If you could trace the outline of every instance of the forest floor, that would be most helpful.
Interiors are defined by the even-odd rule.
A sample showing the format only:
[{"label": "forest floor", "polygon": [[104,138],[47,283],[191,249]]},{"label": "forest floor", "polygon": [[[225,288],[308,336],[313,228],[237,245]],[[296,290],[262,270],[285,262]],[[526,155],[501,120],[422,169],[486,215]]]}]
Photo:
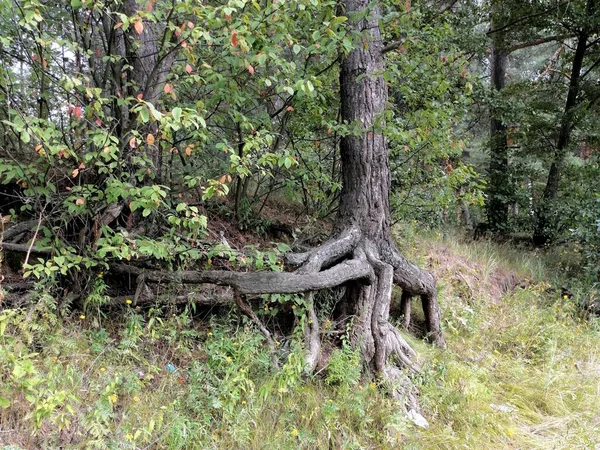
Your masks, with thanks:
[{"label": "forest floor", "polygon": [[[588,315],[579,305],[589,300],[591,290],[569,286],[569,291],[561,291],[568,255],[544,255],[487,242],[464,242],[450,234],[416,235],[414,227],[404,225],[396,230],[406,256],[437,274],[447,350],[436,349],[415,338],[407,337],[418,353],[423,369],[414,379],[420,391],[421,412],[428,422],[427,428],[415,425],[375,383],[361,379],[358,354],[346,345],[332,352],[328,367],[309,380],[302,377],[303,355],[298,331],[276,333],[281,359],[287,361],[278,373],[273,370],[269,352],[260,334],[227,306],[211,309],[177,305],[139,309],[125,302],[110,313],[73,311],[66,317],[57,316],[55,300],[41,293],[34,309],[0,309],[0,450],[78,448],[121,449],[350,449],[354,448],[389,449],[600,449],[600,318]],[[293,298],[263,298],[258,306],[263,320],[273,327],[276,319],[295,315]],[[334,323],[322,322],[323,340],[335,334]],[[332,308],[336,296],[323,294],[319,300]]]}]

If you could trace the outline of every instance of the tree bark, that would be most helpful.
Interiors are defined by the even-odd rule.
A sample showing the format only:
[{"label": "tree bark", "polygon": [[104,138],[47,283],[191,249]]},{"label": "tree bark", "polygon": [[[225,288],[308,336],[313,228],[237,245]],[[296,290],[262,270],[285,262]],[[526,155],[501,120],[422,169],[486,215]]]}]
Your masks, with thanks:
[{"label": "tree bark", "polygon": [[[141,93],[144,100],[150,103],[156,104],[175,59],[177,52],[176,48],[167,48],[169,43],[162,40],[167,24],[160,24],[144,21],[142,31],[139,35],[133,27],[126,33],[124,41],[126,50],[126,58],[131,68],[127,71],[128,79],[131,83],[129,95],[134,97]],[[156,179],[160,181],[162,174],[162,155],[158,145],[150,145],[146,151],[156,170]],[[123,12],[132,18],[140,12],[142,6],[134,0],[125,0],[123,4]],[[143,134],[147,132],[156,134],[156,125],[146,125],[143,130],[138,130]]]},{"label": "tree bark", "polygon": [[[346,289],[345,309],[353,318],[352,333],[354,341],[360,346],[364,363],[373,373],[386,374],[390,356],[396,356],[403,366],[408,366],[414,353],[388,321],[392,282],[398,284],[407,298],[416,294],[422,298],[431,340],[439,345],[444,345],[439,323],[439,313],[436,297],[435,281],[432,275],[409,263],[400,254],[391,236],[389,202],[390,178],[388,147],[383,131],[385,126],[384,114],[388,97],[388,89],[383,77],[384,63],[383,54],[384,48],[378,24],[379,8],[377,4],[369,4],[369,0],[343,0],[343,7],[348,18],[349,28],[358,38],[355,48],[341,61],[340,80],[341,112],[342,120],[354,130],[340,140],[343,186],[335,232],[356,227],[360,231],[361,239],[358,247],[363,249],[374,269],[376,281],[367,286],[351,282]],[[366,8],[370,8],[369,13],[360,20]]]}]

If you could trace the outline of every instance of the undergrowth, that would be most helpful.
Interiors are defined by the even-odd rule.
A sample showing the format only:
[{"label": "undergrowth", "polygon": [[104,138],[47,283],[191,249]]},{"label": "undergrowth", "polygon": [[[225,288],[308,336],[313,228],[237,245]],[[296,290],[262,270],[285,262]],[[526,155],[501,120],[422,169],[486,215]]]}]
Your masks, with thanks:
[{"label": "undergrowth", "polygon": [[[448,349],[438,350],[409,337],[419,354],[424,369],[414,379],[420,390],[422,413],[430,423],[428,429],[415,426],[373,381],[361,379],[358,354],[346,345],[333,352],[329,369],[308,380],[302,376],[303,362],[300,334],[280,338],[287,363],[277,372],[273,370],[269,352],[260,334],[233,311],[215,316],[208,322],[194,319],[193,311],[162,308],[143,311],[124,303],[122,313],[105,318],[99,310],[87,316],[75,311],[69,318],[59,318],[52,298],[40,294],[34,309],[4,309],[0,316],[0,443],[10,448],[187,449],[337,448],[478,449],[595,449],[600,443],[600,321],[581,310],[579,296],[590,295],[583,290],[564,297],[553,287],[559,277],[550,273],[542,257],[485,242],[464,244],[452,236],[417,238],[403,229],[406,246],[412,256],[437,273]],[[505,293],[493,289],[507,273],[518,282]]]}]

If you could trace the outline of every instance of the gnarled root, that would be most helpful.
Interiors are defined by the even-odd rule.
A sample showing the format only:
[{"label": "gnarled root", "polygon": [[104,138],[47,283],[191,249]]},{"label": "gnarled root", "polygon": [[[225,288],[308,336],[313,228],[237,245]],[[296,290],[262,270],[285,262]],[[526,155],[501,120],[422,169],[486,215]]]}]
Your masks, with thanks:
[{"label": "gnarled root", "polygon": [[244,294],[291,293],[307,293],[307,318],[305,332],[306,354],[306,369],[308,373],[314,372],[320,358],[321,348],[319,324],[315,309],[313,291],[342,285],[346,285],[344,309],[352,318],[352,329],[350,339],[361,349],[361,356],[367,370],[395,386],[393,392],[408,399],[408,406],[414,408],[416,404],[415,391],[402,369],[419,371],[416,354],[400,333],[388,320],[393,285],[397,283],[403,290],[402,302],[405,328],[410,324],[410,302],[412,296],[418,295],[422,298],[429,340],[439,346],[444,346],[436,295],[435,279],[430,273],[419,268],[402,257],[394,244],[385,239],[375,242],[368,241],[357,228],[349,228],[336,238],[309,252],[289,256],[288,260],[299,268],[294,272],[277,272],[180,271],[176,272],[148,271],[131,266],[114,264],[112,270],[138,275],[138,287],[150,282],[210,283],[234,287],[237,306],[261,331],[272,351],[274,366],[279,367],[276,356],[276,346],[270,333],[245,300]]},{"label": "gnarled root", "polygon": [[306,360],[305,371],[306,374],[313,374],[319,361],[321,351],[320,332],[318,318],[314,306],[314,294],[309,292],[306,296],[306,300],[307,314],[305,328],[305,343],[306,353],[305,362]]},{"label": "gnarled root", "polygon": [[369,261],[373,266],[377,277],[377,282],[372,285],[375,287],[371,328],[372,327],[375,345],[374,365],[378,373],[384,373],[391,357],[396,357],[401,367],[406,367],[418,372],[418,364],[414,360],[416,354],[397,329],[389,323],[388,318],[393,286],[394,270],[392,266],[380,260],[373,245],[368,245],[366,254]]},{"label": "gnarled root", "polygon": [[441,329],[440,314],[437,298],[436,280],[433,274],[422,269],[407,260],[403,257],[395,246],[389,246],[381,258],[394,268],[394,283],[403,289],[403,294],[402,302],[405,324],[407,327],[410,322],[410,297],[418,295],[421,298],[424,312],[427,332],[427,340],[438,347],[445,348],[445,343]]}]

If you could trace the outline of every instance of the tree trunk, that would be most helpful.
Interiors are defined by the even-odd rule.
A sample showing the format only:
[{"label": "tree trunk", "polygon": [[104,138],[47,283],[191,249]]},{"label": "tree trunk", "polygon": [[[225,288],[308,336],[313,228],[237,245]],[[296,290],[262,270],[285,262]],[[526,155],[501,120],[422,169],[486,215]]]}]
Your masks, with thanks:
[{"label": "tree trunk", "polygon": [[[571,135],[575,120],[574,111],[578,103],[579,86],[582,66],[587,47],[588,33],[583,30],[579,35],[573,62],[568,92],[565,107],[561,121],[559,134],[543,195],[535,212],[534,231],[532,239],[535,245],[540,246],[546,244],[551,238],[557,227],[557,219],[554,206],[557,198],[562,166],[568,151]],[[588,3],[588,10],[592,4],[591,0]]]},{"label": "tree trunk", "polygon": [[360,230],[361,240],[355,251],[363,252],[375,271],[375,281],[368,286],[354,282],[347,287],[345,299],[346,309],[353,317],[353,340],[360,344],[364,363],[373,373],[390,374],[388,357],[394,355],[405,365],[409,366],[413,353],[397,331],[388,321],[392,287],[394,282],[401,286],[407,297],[418,294],[422,297],[430,338],[435,344],[444,345],[439,325],[439,312],[437,307],[435,281],[432,275],[407,262],[399,253],[391,236],[389,202],[390,176],[388,150],[386,139],[382,132],[385,126],[384,113],[388,97],[388,90],[382,74],[384,66],[382,37],[378,26],[379,10],[377,5],[371,6],[370,14],[358,21],[355,16],[369,6],[368,0],[344,0],[343,4],[351,30],[361,34],[360,41],[341,63],[340,81],[341,111],[342,120],[358,130],[341,139],[341,155],[343,187],[336,226],[337,233],[354,228]]},{"label": "tree trunk", "polygon": [[[507,142],[507,128],[501,115],[502,109],[492,103],[490,110],[491,121],[490,126],[490,159],[488,173],[489,182],[487,192],[488,197],[487,206],[487,218],[490,231],[496,234],[505,231],[511,197],[511,184],[509,178],[508,147]],[[492,33],[491,50],[491,89],[495,94],[499,94],[505,86],[508,55],[503,31],[497,31]],[[492,16],[491,25],[492,31],[497,28],[498,16],[500,12],[498,2],[493,2],[492,7]]]},{"label": "tree trunk", "polygon": [[[164,41],[163,35],[165,31],[165,25],[144,20],[141,35],[132,26],[125,36],[126,58],[131,68],[127,71],[128,79],[131,83],[129,95],[136,98],[140,93],[145,101],[155,104],[158,100],[175,59],[177,52],[175,48],[167,48],[169,43]],[[162,177],[162,155],[158,145],[147,145],[147,153],[155,168],[155,178],[159,183]],[[134,0],[125,0],[123,7],[124,13],[131,17],[136,16],[143,7]],[[137,130],[142,134],[151,133],[156,135],[157,129],[155,124],[149,124]]]},{"label": "tree trunk", "polygon": [[506,85],[506,70],[508,63],[508,51],[505,32],[500,28],[506,21],[503,12],[502,5],[498,0],[494,0],[491,5],[490,24],[491,31],[490,82],[492,92],[497,99],[490,105],[490,160],[488,170],[488,183],[486,208],[488,228],[493,234],[500,234],[506,231],[506,223],[508,216],[508,211],[512,195],[508,169],[508,143],[507,128],[502,116],[502,109],[497,103],[499,95]]}]

